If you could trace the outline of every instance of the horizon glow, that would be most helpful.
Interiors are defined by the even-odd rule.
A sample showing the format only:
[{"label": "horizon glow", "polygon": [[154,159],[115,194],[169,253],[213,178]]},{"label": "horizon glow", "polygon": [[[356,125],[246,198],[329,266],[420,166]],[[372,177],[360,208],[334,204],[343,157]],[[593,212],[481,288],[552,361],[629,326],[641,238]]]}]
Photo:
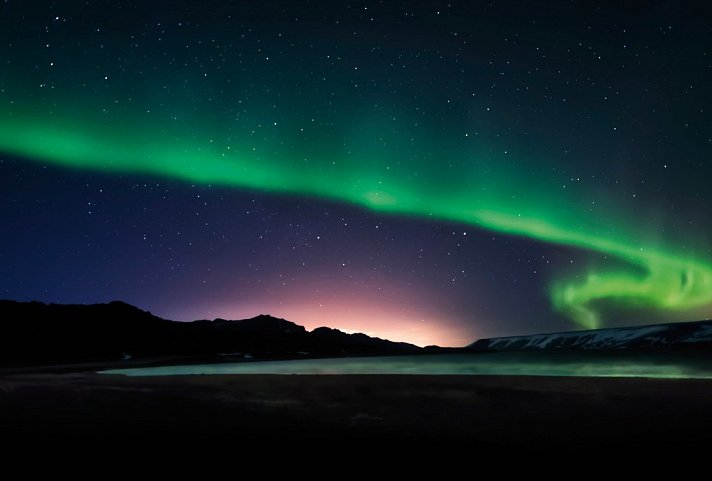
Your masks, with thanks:
[{"label": "horizon glow", "polygon": [[[200,134],[199,122],[187,122],[177,128],[163,116],[134,113],[102,121],[77,105],[78,111],[42,117],[28,110],[7,111],[0,121],[0,150],[40,162],[48,162],[68,168],[90,169],[104,172],[162,176],[187,182],[252,189],[279,194],[296,194],[355,204],[381,213],[407,215],[461,223],[493,231],[581,249],[617,258],[631,267],[606,270],[590,269],[577,273],[581,280],[557,279],[550,286],[551,305],[584,329],[603,326],[603,317],[596,304],[604,300],[619,306],[640,307],[674,311],[704,306],[712,302],[712,263],[701,254],[682,255],[673,247],[645,244],[645,233],[634,223],[626,222],[622,214],[604,219],[584,213],[576,196],[553,195],[552,181],[535,172],[529,176],[515,168],[500,167],[500,159],[491,155],[479,155],[475,148],[461,150],[462,159],[446,172],[411,148],[398,153],[392,147],[374,147],[373,139],[384,136],[377,120],[365,124],[356,136],[344,138],[344,143],[354,146],[348,155],[339,156],[312,140],[308,162],[289,151],[294,148],[288,141],[296,127],[275,128],[268,141],[237,136],[238,124]],[[412,173],[420,170],[431,175],[415,177]],[[520,188],[527,183],[533,187],[527,191]]]}]

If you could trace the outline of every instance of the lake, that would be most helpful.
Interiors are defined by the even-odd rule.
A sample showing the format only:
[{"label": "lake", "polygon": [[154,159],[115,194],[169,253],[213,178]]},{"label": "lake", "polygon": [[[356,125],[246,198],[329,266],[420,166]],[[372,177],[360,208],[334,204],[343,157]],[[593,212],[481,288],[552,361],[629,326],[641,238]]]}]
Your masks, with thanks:
[{"label": "lake", "polygon": [[626,353],[585,354],[573,353],[535,353],[493,353],[341,358],[312,359],[162,366],[106,370],[99,373],[132,376],[213,375],[242,375],[257,374],[290,375],[482,375],[559,376],[596,377],[631,377],[697,379],[712,379],[712,358],[677,354],[634,355]]}]

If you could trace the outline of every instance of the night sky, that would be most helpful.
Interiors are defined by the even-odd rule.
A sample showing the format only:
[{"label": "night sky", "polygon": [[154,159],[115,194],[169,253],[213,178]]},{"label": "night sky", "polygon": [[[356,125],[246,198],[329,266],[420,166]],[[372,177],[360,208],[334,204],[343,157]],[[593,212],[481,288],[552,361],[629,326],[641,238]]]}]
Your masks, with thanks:
[{"label": "night sky", "polygon": [[266,312],[312,328],[322,325],[420,344],[463,345],[483,337],[709,318],[712,313],[712,114],[712,11],[701,2],[656,1],[596,2],[334,2],[40,1],[4,0],[0,12],[0,298],[68,303],[93,303],[120,299],[169,319],[243,318]]}]

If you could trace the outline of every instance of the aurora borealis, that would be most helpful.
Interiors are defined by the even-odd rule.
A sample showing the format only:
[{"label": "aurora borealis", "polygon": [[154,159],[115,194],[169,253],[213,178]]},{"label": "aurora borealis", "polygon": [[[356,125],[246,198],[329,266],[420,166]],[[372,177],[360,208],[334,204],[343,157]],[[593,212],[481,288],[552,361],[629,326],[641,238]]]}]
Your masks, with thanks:
[{"label": "aurora borealis", "polygon": [[[117,5],[98,1],[81,8],[68,2],[24,4],[10,1],[0,6],[0,163],[7,230],[0,239],[7,272],[0,287],[3,297],[65,302],[95,302],[122,296],[153,311],[178,318],[251,315],[267,311],[312,327],[322,324],[420,343],[462,344],[474,337],[706,318],[712,308],[712,253],[709,232],[711,127],[709,82],[712,71],[712,35],[699,14],[666,1],[599,8],[575,3],[545,8],[426,2],[412,6],[368,2],[334,6],[326,2],[258,7],[226,2],[208,10],[190,2]],[[80,184],[87,198],[80,210],[76,195]],[[47,268],[61,282],[40,279]],[[95,240],[76,244],[77,231]],[[279,230],[279,236],[265,245],[265,234]],[[37,214],[44,204],[57,212]],[[189,221],[180,211],[201,218]]]}]

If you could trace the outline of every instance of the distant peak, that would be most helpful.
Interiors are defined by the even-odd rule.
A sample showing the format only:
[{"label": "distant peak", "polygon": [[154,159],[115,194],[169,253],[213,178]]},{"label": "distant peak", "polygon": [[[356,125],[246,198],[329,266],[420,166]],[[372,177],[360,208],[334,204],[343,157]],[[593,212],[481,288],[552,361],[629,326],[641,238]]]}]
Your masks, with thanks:
[{"label": "distant peak", "polygon": [[133,309],[137,309],[141,310],[139,308],[130,304],[120,300],[113,300],[106,304],[113,307],[129,308]]},{"label": "distant peak", "polygon": [[278,322],[283,323],[296,324],[293,322],[285,319],[272,316],[268,314],[260,314],[251,318],[241,319],[233,319],[215,318],[213,321],[218,323],[223,322],[262,322],[267,323],[269,322],[274,323]]},{"label": "distant peak", "polygon": [[267,314],[260,314],[250,319],[259,320],[274,320],[278,321],[291,322],[286,320],[282,318],[280,318]]},{"label": "distant peak", "polygon": [[320,332],[321,334],[328,333],[336,333],[347,334],[338,329],[325,326],[321,326],[316,328],[311,331],[313,333],[319,334]]}]

